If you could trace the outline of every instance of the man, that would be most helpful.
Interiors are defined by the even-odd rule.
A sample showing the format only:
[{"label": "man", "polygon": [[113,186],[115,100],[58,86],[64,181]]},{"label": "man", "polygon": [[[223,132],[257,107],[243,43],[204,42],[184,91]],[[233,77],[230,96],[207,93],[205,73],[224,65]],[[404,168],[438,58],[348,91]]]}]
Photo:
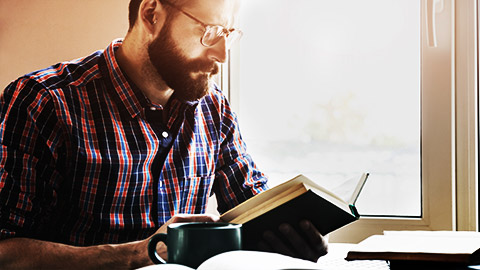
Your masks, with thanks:
[{"label": "man", "polygon": [[[232,28],[238,2],[233,0],[132,0],[130,4],[130,28],[124,40],[116,40],[105,50],[75,61],[60,64],[21,77],[6,88],[0,100],[0,208],[0,265],[4,268],[134,268],[152,264],[147,254],[147,243],[152,234],[166,231],[167,224],[190,221],[217,221],[218,217],[204,214],[209,195],[214,191],[219,202],[218,211],[223,212],[267,189],[265,176],[258,170],[245,149],[235,117],[221,91],[211,84],[211,76],[218,72],[218,64],[225,61],[228,47],[240,33]],[[314,260],[326,251],[325,239],[306,221],[301,224],[307,236],[305,240],[287,224],[280,226],[290,243],[283,243],[270,231],[258,245],[265,249]],[[167,248],[159,244],[156,251],[166,258]]]}]

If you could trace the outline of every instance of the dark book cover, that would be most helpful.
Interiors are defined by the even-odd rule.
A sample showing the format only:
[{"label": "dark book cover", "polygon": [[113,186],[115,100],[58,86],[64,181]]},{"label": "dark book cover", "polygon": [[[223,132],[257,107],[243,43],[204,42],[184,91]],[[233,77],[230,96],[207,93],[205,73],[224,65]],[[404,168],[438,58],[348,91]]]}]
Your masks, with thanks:
[{"label": "dark book cover", "polygon": [[268,230],[272,231],[281,236],[278,230],[279,225],[283,223],[287,223],[296,228],[298,232],[302,232],[299,228],[299,222],[305,219],[311,221],[323,236],[358,219],[359,216],[354,205],[350,205],[351,212],[347,212],[343,209],[323,198],[311,190],[308,190],[307,192],[247,222],[243,224],[243,247],[247,250],[258,250],[257,246],[264,232]]}]

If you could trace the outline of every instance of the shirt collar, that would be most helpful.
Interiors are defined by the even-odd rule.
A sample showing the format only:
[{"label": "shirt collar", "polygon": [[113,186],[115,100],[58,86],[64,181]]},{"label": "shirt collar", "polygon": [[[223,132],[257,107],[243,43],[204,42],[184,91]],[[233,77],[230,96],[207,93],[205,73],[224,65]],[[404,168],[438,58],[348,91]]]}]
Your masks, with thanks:
[{"label": "shirt collar", "polygon": [[[120,108],[121,113],[128,113],[133,119],[143,111],[143,107],[140,100],[120,68],[115,57],[115,52],[121,45],[123,41],[122,39],[116,39],[107,47],[103,53],[103,58],[104,62],[100,67],[102,74],[106,79],[109,91],[112,95],[114,100]],[[125,111],[121,109],[125,107]]]},{"label": "shirt collar", "polygon": [[[104,56],[104,62],[100,68],[103,75],[107,80],[110,85],[109,89],[111,88],[114,99],[121,109],[123,106],[126,110],[122,113],[127,113],[133,118],[143,114],[145,108],[149,106],[148,102],[141,90],[123,73],[115,57],[115,51],[123,44],[123,39],[116,39],[107,47],[103,54]],[[175,94],[170,98],[175,100],[171,103],[175,104],[180,103],[178,107],[185,107],[185,109],[189,107],[195,107],[198,105],[198,101],[188,102],[181,102],[175,99]],[[185,105],[187,106],[180,106]]]}]

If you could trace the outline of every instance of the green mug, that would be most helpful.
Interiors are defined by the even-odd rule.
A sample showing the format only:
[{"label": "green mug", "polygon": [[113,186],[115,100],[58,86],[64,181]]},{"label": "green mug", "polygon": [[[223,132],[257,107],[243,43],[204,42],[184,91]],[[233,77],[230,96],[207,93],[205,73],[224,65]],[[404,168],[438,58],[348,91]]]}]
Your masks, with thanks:
[{"label": "green mug", "polygon": [[148,246],[148,253],[151,260],[157,264],[162,264],[167,263],[156,253],[156,247],[159,241],[166,243],[168,254],[168,262],[185,265],[196,269],[200,264],[211,257],[224,252],[235,250],[240,250],[242,246],[241,224],[218,223],[210,222],[192,222],[190,223],[177,223],[168,225],[167,230],[167,234],[155,234],[150,240]]}]

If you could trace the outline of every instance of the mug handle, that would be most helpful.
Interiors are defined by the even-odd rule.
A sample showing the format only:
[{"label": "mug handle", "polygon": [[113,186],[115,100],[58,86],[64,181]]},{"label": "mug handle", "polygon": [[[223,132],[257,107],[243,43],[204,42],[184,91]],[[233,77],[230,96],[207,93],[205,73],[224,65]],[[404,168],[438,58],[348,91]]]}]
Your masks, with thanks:
[{"label": "mug handle", "polygon": [[168,234],[159,233],[161,234],[156,234],[149,240],[148,247],[148,254],[151,260],[156,264],[166,264],[166,262],[156,251],[156,247],[158,242],[164,242],[166,245],[167,235]]}]

